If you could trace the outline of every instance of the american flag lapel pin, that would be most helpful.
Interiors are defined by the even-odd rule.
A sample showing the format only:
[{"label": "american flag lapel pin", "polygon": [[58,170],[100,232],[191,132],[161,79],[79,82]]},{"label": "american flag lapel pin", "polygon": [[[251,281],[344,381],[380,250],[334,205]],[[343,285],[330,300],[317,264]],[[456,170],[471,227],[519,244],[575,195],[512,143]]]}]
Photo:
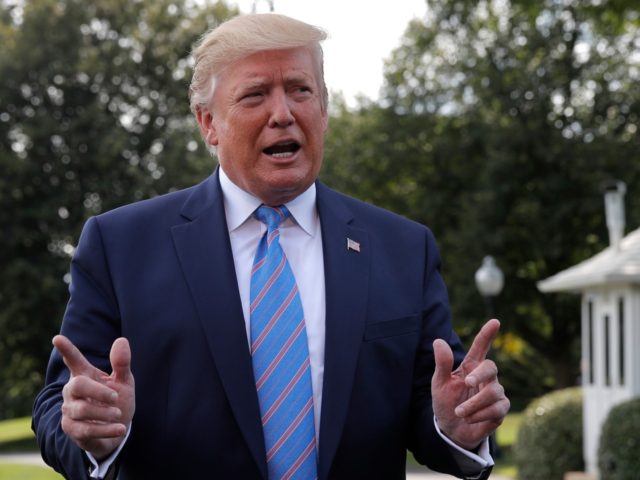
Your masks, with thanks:
[{"label": "american flag lapel pin", "polygon": [[347,248],[348,250],[352,250],[359,253],[360,251],[360,243],[353,240],[349,238],[347,238]]}]

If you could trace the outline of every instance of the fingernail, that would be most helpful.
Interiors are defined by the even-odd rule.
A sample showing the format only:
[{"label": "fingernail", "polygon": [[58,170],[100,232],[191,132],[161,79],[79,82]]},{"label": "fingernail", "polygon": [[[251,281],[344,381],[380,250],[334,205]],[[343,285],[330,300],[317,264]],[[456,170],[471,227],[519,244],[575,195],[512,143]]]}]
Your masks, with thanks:
[{"label": "fingernail", "polygon": [[471,387],[475,387],[477,384],[477,378],[474,376],[467,376],[466,379],[466,384]]},{"label": "fingernail", "polygon": [[465,409],[463,407],[459,406],[455,409],[455,414],[459,417],[464,417],[465,413]]},{"label": "fingernail", "polygon": [[112,402],[116,402],[118,398],[118,393],[116,392],[112,392],[110,396]]}]

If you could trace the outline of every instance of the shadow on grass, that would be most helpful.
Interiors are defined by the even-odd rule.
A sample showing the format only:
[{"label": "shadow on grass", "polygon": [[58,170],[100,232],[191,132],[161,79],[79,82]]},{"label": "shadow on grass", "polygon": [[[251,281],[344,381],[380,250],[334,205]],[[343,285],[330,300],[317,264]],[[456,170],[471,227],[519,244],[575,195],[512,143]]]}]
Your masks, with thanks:
[{"label": "shadow on grass", "polygon": [[26,438],[3,442],[0,442],[0,453],[6,453],[29,452],[39,452],[35,436],[30,438]]}]

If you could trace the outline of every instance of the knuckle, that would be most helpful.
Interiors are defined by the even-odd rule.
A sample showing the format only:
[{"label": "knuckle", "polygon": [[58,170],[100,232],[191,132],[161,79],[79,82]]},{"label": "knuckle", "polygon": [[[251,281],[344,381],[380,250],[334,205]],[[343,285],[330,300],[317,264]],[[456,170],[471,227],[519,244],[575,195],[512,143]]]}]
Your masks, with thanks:
[{"label": "knuckle", "polygon": [[64,416],[63,416],[61,420],[61,427],[64,432],[71,436],[71,432],[73,423],[68,417]]},{"label": "knuckle", "polygon": [[63,420],[67,419],[71,419],[72,415],[72,408],[69,402],[63,402],[62,407],[61,405],[62,418]]},{"label": "knuckle", "polygon": [[86,440],[91,439],[92,435],[92,429],[91,425],[84,423],[83,423],[78,430],[79,430],[79,438],[83,440]]},{"label": "knuckle", "polygon": [[85,382],[83,377],[79,376],[73,376],[67,383],[63,388],[63,393],[66,388],[66,392],[69,397],[76,397],[80,396]]},{"label": "knuckle", "polygon": [[504,397],[504,392],[505,394],[504,388],[502,385],[496,382],[496,383],[493,384],[493,390],[497,397],[502,398]]},{"label": "knuckle", "polygon": [[493,360],[489,359],[485,361],[489,372],[491,372],[493,376],[496,376],[498,372],[498,369],[496,364]]},{"label": "knuckle", "polygon": [[69,399],[72,395],[71,394],[72,387],[71,384],[72,380],[71,379],[68,383],[63,386],[62,393],[63,399],[65,400]]},{"label": "knuckle", "polygon": [[89,413],[89,406],[84,402],[77,402],[72,410],[73,414],[73,417],[77,419],[86,419]]}]

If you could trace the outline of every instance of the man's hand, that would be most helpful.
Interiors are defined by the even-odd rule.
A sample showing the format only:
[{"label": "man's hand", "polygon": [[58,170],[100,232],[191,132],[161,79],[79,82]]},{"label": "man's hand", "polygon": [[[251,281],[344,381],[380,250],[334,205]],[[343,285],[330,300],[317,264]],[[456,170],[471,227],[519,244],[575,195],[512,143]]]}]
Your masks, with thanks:
[{"label": "man's hand", "polygon": [[434,413],[441,431],[457,444],[469,450],[474,449],[501,424],[510,407],[510,403],[497,379],[497,368],[494,362],[485,358],[500,327],[500,322],[494,319],[487,322],[477,335],[464,360],[457,369],[453,371],[453,353],[446,341],[439,339],[434,341],[435,369],[431,385]]},{"label": "man's hand", "polygon": [[53,344],[60,353],[71,374],[70,379],[63,389],[63,398],[61,428],[81,448],[90,453],[99,461],[105,458],[115,450],[122,441],[134,415],[135,407],[135,396],[134,379],[130,369],[131,353],[128,341],[124,338],[119,338],[113,343],[110,353],[112,373],[109,375],[93,366],[67,338],[61,335],[53,337]]}]

